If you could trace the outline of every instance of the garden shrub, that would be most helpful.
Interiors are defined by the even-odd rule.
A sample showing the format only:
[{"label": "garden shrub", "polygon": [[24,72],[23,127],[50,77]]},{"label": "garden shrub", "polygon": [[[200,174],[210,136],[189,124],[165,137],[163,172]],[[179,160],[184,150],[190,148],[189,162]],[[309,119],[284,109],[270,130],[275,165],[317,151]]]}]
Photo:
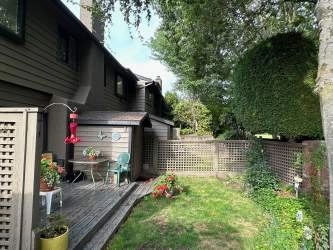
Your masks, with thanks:
[{"label": "garden shrub", "polygon": [[179,185],[177,176],[174,174],[170,173],[166,173],[158,177],[154,183],[153,191],[152,194],[153,198],[166,197],[170,198],[183,190],[181,186]]},{"label": "garden shrub", "polygon": [[260,43],[252,49],[246,52],[234,69],[231,87],[233,111],[236,117],[237,121],[242,123],[246,130],[256,134],[259,133],[269,133],[273,135],[282,135],[286,137],[293,138],[305,136],[313,138],[322,138],[322,131],[319,98],[314,92],[315,83],[317,68],[317,50],[313,41],[305,37],[299,33],[286,33],[279,34]]},{"label": "garden shrub", "polygon": [[[328,224],[320,224],[322,220],[318,220],[318,216],[309,207],[312,201],[304,197],[296,200],[294,197],[280,197],[272,189],[262,188],[251,193],[251,198],[265,210],[270,215],[271,219],[270,223],[267,226],[257,237],[256,244],[262,246],[267,246],[267,249],[300,249],[300,245],[304,249],[329,249],[329,228]],[[328,212],[323,210],[319,212],[325,222],[328,223]],[[296,218],[296,214],[301,211],[302,215],[298,221]],[[265,249],[264,247],[258,249]]]},{"label": "garden shrub", "polygon": [[273,173],[267,165],[265,161],[262,145],[260,141],[256,140],[251,142],[250,146],[247,151],[246,156],[247,160],[245,177],[245,181],[255,190],[262,188],[270,188],[275,190],[279,188],[277,179]]}]

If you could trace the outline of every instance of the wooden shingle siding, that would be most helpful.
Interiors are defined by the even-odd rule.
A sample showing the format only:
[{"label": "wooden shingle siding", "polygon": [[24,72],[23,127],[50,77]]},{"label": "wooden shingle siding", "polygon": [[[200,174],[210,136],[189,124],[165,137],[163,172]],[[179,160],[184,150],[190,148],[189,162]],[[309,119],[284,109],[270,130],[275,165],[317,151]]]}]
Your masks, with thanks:
[{"label": "wooden shingle siding", "polygon": [[[101,151],[101,157],[110,159],[111,160],[115,160],[120,153],[124,152],[128,152],[129,135],[127,127],[107,126],[86,126],[80,125],[78,127],[77,136],[81,137],[81,142],[75,145],[74,158],[82,158],[82,152],[86,147],[91,146],[96,149]],[[121,137],[118,141],[111,141],[111,134],[116,132],[120,133]],[[97,137],[99,131],[102,131],[102,134],[108,137],[101,140]]]},{"label": "wooden shingle siding", "polygon": [[132,164],[133,164],[132,169],[132,178],[135,180],[139,177],[142,171],[143,151],[143,128],[141,127],[137,127],[136,125],[133,130],[134,136],[133,140],[132,156],[130,157],[133,157]]},{"label": "wooden shingle siding", "polygon": [[19,86],[3,82],[0,79],[0,106],[5,107],[24,107],[28,106],[43,107],[47,105],[48,104],[51,97],[50,95]]},{"label": "wooden shingle siding", "polygon": [[129,110],[132,111],[141,111],[145,112],[145,88],[140,88],[142,89],[136,89],[135,93],[132,93],[132,95],[130,99],[129,100]]},{"label": "wooden shingle siding", "polygon": [[74,94],[78,86],[78,80],[79,74],[68,66],[58,61],[56,57],[57,47],[58,17],[52,12],[44,13],[47,8],[46,3],[35,0],[28,0],[26,4],[25,42],[22,44],[17,44],[6,38],[0,36],[0,80],[31,88],[36,90],[69,98]]},{"label": "wooden shingle siding", "polygon": [[160,140],[168,140],[170,136],[170,125],[165,124],[161,122],[151,119],[152,127],[150,128],[145,128],[145,135],[153,136]]},{"label": "wooden shingle siding", "polygon": [[127,101],[115,95],[115,72],[113,68],[112,68],[106,72],[107,83],[105,87],[104,88],[104,100],[105,106],[107,110],[118,111],[126,111],[127,109]]}]

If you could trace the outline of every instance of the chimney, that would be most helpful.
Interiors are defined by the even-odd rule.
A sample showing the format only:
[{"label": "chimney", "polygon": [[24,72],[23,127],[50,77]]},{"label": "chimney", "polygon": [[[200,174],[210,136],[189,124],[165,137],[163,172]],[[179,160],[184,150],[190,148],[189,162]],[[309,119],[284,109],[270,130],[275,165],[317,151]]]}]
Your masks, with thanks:
[{"label": "chimney", "polygon": [[155,80],[156,83],[157,81],[159,85],[161,90],[162,90],[162,80],[160,76],[157,76]]},{"label": "chimney", "polygon": [[104,31],[105,23],[103,19],[103,16],[97,12],[90,9],[95,3],[95,0],[80,0],[80,19],[83,24],[88,28],[101,43],[104,44]]}]

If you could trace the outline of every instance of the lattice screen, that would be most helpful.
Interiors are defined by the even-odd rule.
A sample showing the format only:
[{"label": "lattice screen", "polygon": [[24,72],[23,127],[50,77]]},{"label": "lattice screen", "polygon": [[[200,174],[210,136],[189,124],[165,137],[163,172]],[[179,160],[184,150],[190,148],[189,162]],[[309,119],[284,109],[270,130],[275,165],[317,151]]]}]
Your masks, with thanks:
[{"label": "lattice screen", "polygon": [[158,141],[158,160],[157,171],[169,171],[192,172],[192,173],[199,172],[205,172],[214,170],[214,143],[210,142],[186,141]]},{"label": "lattice screen", "polygon": [[14,122],[0,122],[0,249],[10,249],[14,229],[12,224],[13,220],[14,213],[13,202],[13,195],[14,177],[15,179],[14,172],[15,142],[16,126]]},{"label": "lattice screen", "polygon": [[144,140],[144,150],[143,148],[144,153],[143,160],[143,164],[148,166],[148,168],[152,169],[153,167],[153,156],[154,142],[154,138],[153,136],[149,136],[145,135]]},{"label": "lattice screen", "polygon": [[293,184],[294,180],[294,176],[297,175],[302,176],[301,170],[297,170],[293,167],[293,163],[295,159],[295,154],[302,151],[302,143],[286,143],[282,142],[264,141],[264,150],[268,165],[269,165],[274,173],[284,182],[289,184]]},{"label": "lattice screen", "polygon": [[241,172],[245,169],[246,157],[246,151],[249,145],[249,141],[224,141],[218,143],[218,171],[235,172]]}]

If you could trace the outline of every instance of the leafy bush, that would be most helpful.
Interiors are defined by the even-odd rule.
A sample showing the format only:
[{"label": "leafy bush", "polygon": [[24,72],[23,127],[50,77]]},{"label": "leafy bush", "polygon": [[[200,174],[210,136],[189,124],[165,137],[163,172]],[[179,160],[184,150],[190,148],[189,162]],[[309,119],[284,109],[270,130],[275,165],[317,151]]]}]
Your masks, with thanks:
[{"label": "leafy bush", "polygon": [[183,190],[181,186],[178,184],[178,180],[175,174],[167,173],[165,173],[157,178],[157,180],[155,181],[153,190],[152,195],[154,198],[157,198],[165,196],[169,198]]},{"label": "leafy bush", "polygon": [[193,134],[194,133],[192,128],[183,128],[180,130],[180,134],[182,135],[186,135]]},{"label": "leafy bush", "polygon": [[44,158],[41,159],[40,170],[40,178],[44,180],[50,188],[60,183],[60,173],[61,175],[64,171],[64,168],[62,167],[58,167],[56,163],[53,163],[51,160]]},{"label": "leafy bush", "polygon": [[235,113],[237,121],[241,122],[247,131],[254,133],[263,133],[267,132],[273,135],[282,135],[288,137],[294,137],[306,136],[314,138],[322,138],[322,132],[319,99],[313,92],[317,69],[317,51],[313,42],[299,33],[287,33],[283,34],[279,34],[260,43],[252,49],[247,51],[234,70],[232,84],[232,96],[233,112]]},{"label": "leafy bush", "polygon": [[275,190],[279,188],[277,179],[265,162],[262,144],[258,140],[254,140],[251,144],[247,151],[246,155],[247,159],[245,181],[255,190],[263,188],[270,188]]},{"label": "leafy bush", "polygon": [[316,229],[315,236],[316,244],[315,242],[316,248],[316,249],[321,250],[328,250],[329,248],[329,224],[324,224],[326,225],[318,225]]},{"label": "leafy bush", "polygon": [[[271,189],[262,188],[251,193],[251,198],[265,210],[271,217],[271,221],[267,226],[257,237],[256,244],[262,246],[267,246],[267,248],[258,248],[261,249],[300,249],[300,245],[304,249],[329,249],[328,245],[329,241],[329,224],[320,224],[322,220],[328,223],[329,219],[328,215],[329,213],[325,210],[315,211],[310,208],[311,200],[305,197],[298,199],[291,197],[280,197]],[[302,214],[301,218],[297,220],[296,215],[299,212],[303,213]],[[318,216],[321,216],[321,220],[318,220]]]}]

